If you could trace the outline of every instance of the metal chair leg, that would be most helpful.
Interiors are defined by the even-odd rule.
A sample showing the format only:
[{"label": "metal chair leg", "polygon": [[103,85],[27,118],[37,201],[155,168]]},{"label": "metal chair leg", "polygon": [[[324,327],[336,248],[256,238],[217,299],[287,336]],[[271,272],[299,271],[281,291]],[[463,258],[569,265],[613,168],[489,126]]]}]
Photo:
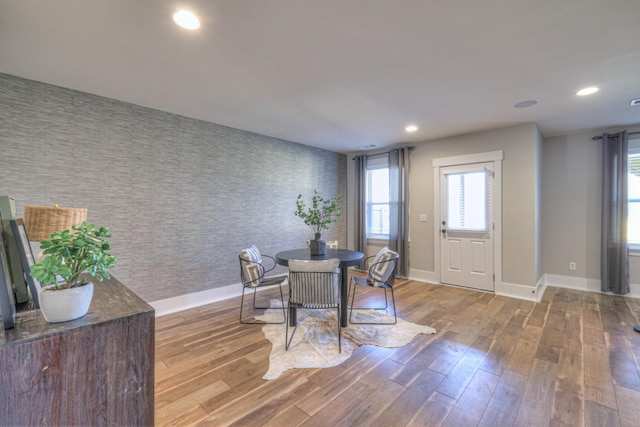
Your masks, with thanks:
[{"label": "metal chair leg", "polygon": [[[288,351],[290,345],[297,330],[297,323],[293,328],[293,332],[290,338],[288,334],[289,328],[289,322],[286,322],[285,333],[285,350]],[[341,311],[339,306],[337,309],[337,317],[338,339],[339,353],[341,353],[341,345],[342,337],[341,330],[342,328],[340,322],[340,315]],[[288,316],[293,316],[290,312]]]},{"label": "metal chair leg", "polygon": [[[353,302],[355,294],[355,289],[359,286],[354,283],[353,282],[354,289],[352,297],[352,303],[349,309],[364,309],[383,310],[387,310],[388,308],[388,300],[386,290],[387,292],[387,288],[383,288],[385,292],[384,294],[385,298],[385,306],[383,307],[353,307]],[[393,288],[388,288],[391,289]]]},{"label": "metal chair leg", "polygon": [[357,285],[352,280],[353,286],[353,291],[349,316],[349,322],[353,324],[381,325],[393,325],[397,323],[397,317],[395,301],[393,287],[388,287],[391,291],[392,297],[392,301],[394,317],[394,322],[354,322],[352,317],[354,309],[359,310],[369,309],[376,310],[387,310],[388,305],[387,294],[387,288],[383,288],[385,295],[385,307],[381,308],[365,307],[354,307],[355,296],[358,285]]},{"label": "metal chair leg", "polygon": [[[284,322],[286,323],[285,334],[285,349],[287,352],[289,348],[294,336],[297,329],[297,322],[296,324],[293,328],[292,334],[290,339],[288,335],[289,326],[289,322]],[[291,316],[291,312],[289,315]]]},{"label": "metal chair leg", "polygon": [[264,307],[262,306],[256,306],[256,298],[257,288],[254,288],[253,297],[253,301],[252,305],[254,309],[267,309],[272,308],[269,306]]},{"label": "metal chair leg", "polygon": [[337,319],[338,335],[339,353],[341,353],[341,339],[342,341],[341,332],[341,328],[342,330],[341,323],[341,308],[339,304],[337,311]]},{"label": "metal chair leg", "polygon": [[[281,324],[286,322],[287,318],[284,305],[284,301],[282,289],[282,283],[279,284],[279,289],[281,297],[281,307],[283,315],[283,321],[277,322],[264,322],[258,321],[248,322],[243,320],[242,314],[244,303],[245,289],[244,285],[243,287],[241,299],[240,316],[239,320],[241,324]],[[277,307],[266,306],[268,307],[259,307],[255,305],[255,298],[257,290],[258,289],[254,288],[253,293],[253,301],[252,306],[254,310],[261,309],[271,309]]]}]

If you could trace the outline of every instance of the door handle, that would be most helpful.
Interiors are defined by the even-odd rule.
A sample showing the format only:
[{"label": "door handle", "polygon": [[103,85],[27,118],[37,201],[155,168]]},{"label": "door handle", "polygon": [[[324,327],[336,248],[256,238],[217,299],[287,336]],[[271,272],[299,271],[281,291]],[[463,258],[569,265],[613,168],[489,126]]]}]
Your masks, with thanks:
[{"label": "door handle", "polygon": [[446,234],[447,230],[445,229],[441,229],[441,232],[444,234]]}]

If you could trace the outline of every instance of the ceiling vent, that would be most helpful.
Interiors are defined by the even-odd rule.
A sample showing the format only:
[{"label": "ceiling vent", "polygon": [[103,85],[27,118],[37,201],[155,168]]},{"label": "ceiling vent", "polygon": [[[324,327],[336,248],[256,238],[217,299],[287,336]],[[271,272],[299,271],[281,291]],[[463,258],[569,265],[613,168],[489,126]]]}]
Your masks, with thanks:
[{"label": "ceiling vent", "polygon": [[630,101],[630,106],[635,106],[640,105],[640,98],[638,99],[634,99]]}]

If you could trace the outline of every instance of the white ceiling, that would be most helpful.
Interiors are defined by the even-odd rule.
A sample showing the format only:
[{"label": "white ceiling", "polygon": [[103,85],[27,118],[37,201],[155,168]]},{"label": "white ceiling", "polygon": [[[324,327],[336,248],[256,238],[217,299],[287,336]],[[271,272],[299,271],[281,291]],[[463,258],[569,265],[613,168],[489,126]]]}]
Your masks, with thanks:
[{"label": "white ceiling", "polygon": [[[640,0],[193,0],[0,0],[0,72],[100,95],[237,128],[339,152],[355,151],[366,145],[386,146],[398,143],[425,140],[527,122],[537,122],[545,136],[640,123],[640,106],[630,107],[630,99],[640,98]],[[182,5],[201,16],[202,27],[195,32],[175,26],[170,15]],[[589,85],[600,86],[600,92],[588,97],[575,97],[576,90]],[[538,106],[522,109],[512,108],[515,103],[531,99],[539,100]],[[403,127],[411,123],[420,127],[415,134],[406,134]]]}]

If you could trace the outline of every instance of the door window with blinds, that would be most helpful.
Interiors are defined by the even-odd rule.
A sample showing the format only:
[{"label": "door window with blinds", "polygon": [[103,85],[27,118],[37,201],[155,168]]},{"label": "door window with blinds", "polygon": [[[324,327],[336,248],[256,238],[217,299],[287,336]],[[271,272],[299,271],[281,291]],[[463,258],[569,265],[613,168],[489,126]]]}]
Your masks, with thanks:
[{"label": "door window with blinds", "polygon": [[446,227],[448,232],[487,233],[490,225],[489,210],[490,192],[488,182],[491,172],[486,170],[452,173],[446,175]]}]

